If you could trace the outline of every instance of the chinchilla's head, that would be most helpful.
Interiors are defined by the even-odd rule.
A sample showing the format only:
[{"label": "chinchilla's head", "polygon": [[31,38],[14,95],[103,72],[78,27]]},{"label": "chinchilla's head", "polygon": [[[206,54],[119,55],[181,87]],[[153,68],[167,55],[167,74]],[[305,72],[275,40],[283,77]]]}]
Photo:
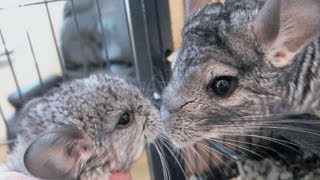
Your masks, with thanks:
[{"label": "chinchilla's head", "polygon": [[[42,97],[31,102],[25,106],[20,115],[21,121],[21,128],[16,146],[16,157],[23,157],[23,165],[31,175],[43,179],[107,179],[118,172],[127,172],[133,162],[138,159],[147,143],[152,143],[161,132],[163,128],[158,110],[145,96],[137,86],[123,79],[103,74],[96,74],[83,79],[75,80],[69,83],[65,84]],[[15,158],[11,161],[18,161],[19,158]]]},{"label": "chinchilla's head", "polygon": [[[302,91],[298,86],[305,86],[301,82],[306,77],[301,76],[305,70],[301,66],[309,54],[305,53],[306,47],[320,32],[320,4],[318,0],[230,0],[224,4],[216,3],[208,5],[193,16],[187,22],[183,31],[183,42],[173,68],[172,78],[163,95],[163,105],[161,109],[162,118],[165,122],[170,137],[176,146],[181,147],[187,146],[203,139],[218,138],[227,134],[236,135],[246,132],[250,127],[255,128],[265,120],[270,114],[274,114],[284,107],[288,107],[301,101],[305,98]],[[300,104],[296,110],[304,110],[304,104]],[[309,87],[310,91],[317,87]]]}]

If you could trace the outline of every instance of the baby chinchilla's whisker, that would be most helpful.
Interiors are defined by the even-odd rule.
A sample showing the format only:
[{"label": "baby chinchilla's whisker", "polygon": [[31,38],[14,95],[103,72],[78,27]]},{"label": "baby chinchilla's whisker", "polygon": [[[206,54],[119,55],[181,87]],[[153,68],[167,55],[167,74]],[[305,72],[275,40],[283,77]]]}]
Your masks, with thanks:
[{"label": "baby chinchilla's whisker", "polygon": [[[166,135],[164,133],[160,133],[158,136],[158,140],[162,142],[164,140],[168,141],[169,142],[170,142],[170,138]],[[165,131],[162,129],[160,129],[160,131]],[[172,146],[172,148],[176,148],[174,147]]]},{"label": "baby chinchilla's whisker", "polygon": [[157,139],[155,143],[154,142],[155,146],[155,147],[159,155],[160,161],[161,162],[163,175],[165,180],[170,180],[171,176],[170,178],[170,172],[168,167],[168,163],[165,157],[164,158],[164,153],[162,149],[163,148],[160,148],[159,142]]},{"label": "baby chinchilla's whisker", "polygon": [[[171,144],[169,140],[161,139],[159,140],[161,143],[160,149],[162,150],[162,151],[165,157],[166,155],[166,154],[165,150],[169,151],[169,153],[173,156],[174,160],[178,165],[185,177],[185,172],[183,168],[180,167],[182,167],[180,161],[179,163],[178,157],[180,157],[179,151],[173,146]],[[169,167],[168,165],[168,169],[169,171]],[[169,174],[171,174],[170,172]],[[168,164],[169,166],[169,163]]]},{"label": "baby chinchilla's whisker", "polygon": [[164,145],[162,146],[166,148],[173,157],[174,159],[177,163],[185,177],[187,177],[185,172],[184,169],[179,161],[176,156],[174,152],[174,149],[170,148],[166,143],[167,142],[163,142],[163,140],[161,144]]},{"label": "baby chinchilla's whisker", "polygon": [[168,179],[166,171],[166,166],[164,158],[163,160],[163,155],[158,146],[159,146],[158,144],[158,140],[157,140],[153,143],[156,150],[159,156],[161,165],[162,167],[162,171],[164,178],[164,179]]}]

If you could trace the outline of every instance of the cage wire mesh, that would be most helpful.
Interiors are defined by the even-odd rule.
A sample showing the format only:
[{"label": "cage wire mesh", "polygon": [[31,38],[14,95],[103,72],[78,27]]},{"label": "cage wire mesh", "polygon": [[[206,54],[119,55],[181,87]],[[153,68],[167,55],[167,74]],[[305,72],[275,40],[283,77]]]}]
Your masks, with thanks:
[{"label": "cage wire mesh", "polygon": [[[157,100],[168,78],[169,70],[168,65],[165,60],[167,55],[172,51],[168,2],[164,0],[91,0],[1,0],[0,5],[0,74],[1,80],[0,97],[0,114],[3,122],[8,122],[12,133],[10,138],[14,138],[14,113],[19,110],[26,101],[42,94],[65,80],[81,77],[95,71],[104,71],[129,78],[134,77],[139,81],[152,87],[155,99]],[[153,179],[162,179],[160,163],[154,163],[159,157],[150,156],[151,162],[151,168],[159,170],[154,172]]]}]

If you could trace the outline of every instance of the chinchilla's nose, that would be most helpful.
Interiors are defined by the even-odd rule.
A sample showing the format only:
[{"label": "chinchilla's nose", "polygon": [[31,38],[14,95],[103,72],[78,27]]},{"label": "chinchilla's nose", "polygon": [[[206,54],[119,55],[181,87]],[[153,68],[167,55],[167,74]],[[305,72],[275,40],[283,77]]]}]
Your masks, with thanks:
[{"label": "chinchilla's nose", "polygon": [[163,113],[164,115],[169,116],[171,114],[176,112],[180,110],[184,103],[184,99],[177,95],[170,95],[172,96],[163,97],[162,105],[161,110],[161,114],[163,110]]},{"label": "chinchilla's nose", "polygon": [[162,105],[160,111],[161,118],[165,123],[170,121],[170,120],[172,116],[175,112],[178,112],[179,108],[179,103],[177,98],[173,98],[173,96],[169,95],[165,96],[163,96],[162,101]]},{"label": "chinchilla's nose", "polygon": [[165,106],[161,106],[160,112],[161,120],[165,122],[167,122],[169,120],[170,116],[169,112]]}]

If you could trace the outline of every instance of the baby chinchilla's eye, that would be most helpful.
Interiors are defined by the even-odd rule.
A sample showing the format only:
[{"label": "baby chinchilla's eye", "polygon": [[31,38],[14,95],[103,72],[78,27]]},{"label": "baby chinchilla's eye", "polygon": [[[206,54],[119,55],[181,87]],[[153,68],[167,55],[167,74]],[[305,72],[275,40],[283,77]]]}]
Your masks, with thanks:
[{"label": "baby chinchilla's eye", "polygon": [[228,76],[219,76],[212,80],[210,84],[209,82],[209,87],[207,87],[217,95],[221,97],[227,97],[231,95],[237,87],[238,81],[236,77]]},{"label": "baby chinchilla's eye", "polygon": [[131,114],[128,112],[126,112],[124,113],[120,116],[118,123],[117,124],[118,129],[119,128],[125,128],[129,126],[132,122],[133,119]]}]

